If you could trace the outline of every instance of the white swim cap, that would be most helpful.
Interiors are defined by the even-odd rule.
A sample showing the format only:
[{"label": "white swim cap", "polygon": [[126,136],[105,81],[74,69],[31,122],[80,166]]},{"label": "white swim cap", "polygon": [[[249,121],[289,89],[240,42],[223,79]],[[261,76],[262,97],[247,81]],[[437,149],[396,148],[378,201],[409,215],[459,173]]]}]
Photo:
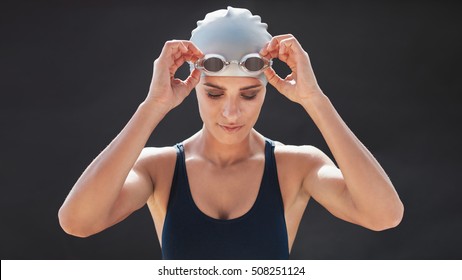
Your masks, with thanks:
[{"label": "white swim cap", "polygon": [[[204,19],[197,22],[197,27],[192,31],[190,40],[205,54],[217,54],[223,56],[228,61],[239,61],[245,56],[252,53],[258,53],[261,49],[272,37],[267,31],[267,24],[261,22],[260,16],[252,14],[249,10],[242,8],[235,8],[228,6],[227,9],[221,9],[207,14]],[[213,76],[242,76],[259,78],[266,84],[266,78],[263,73],[254,74],[247,72],[242,69],[235,63],[231,63],[227,68],[217,73],[206,73],[202,72],[202,75]],[[194,64],[190,64],[191,71],[194,67]]]}]

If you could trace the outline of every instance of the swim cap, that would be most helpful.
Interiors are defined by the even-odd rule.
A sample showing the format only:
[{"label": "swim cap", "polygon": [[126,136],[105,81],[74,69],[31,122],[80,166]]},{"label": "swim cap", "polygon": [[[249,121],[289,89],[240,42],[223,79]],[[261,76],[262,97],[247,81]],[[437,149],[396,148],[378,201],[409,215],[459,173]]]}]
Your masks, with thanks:
[{"label": "swim cap", "polygon": [[[211,12],[206,15],[204,19],[197,22],[197,27],[192,31],[190,40],[205,54],[219,54],[226,58],[227,61],[239,61],[246,55],[252,53],[258,53],[261,49],[272,37],[267,31],[267,24],[261,22],[260,16],[252,14],[249,10],[242,8],[235,8],[228,6],[227,9],[222,9]],[[257,75],[243,71],[236,63],[232,63],[225,69],[217,73],[206,73],[202,72],[202,76],[242,76],[259,78],[265,85],[266,79],[263,73]],[[190,63],[190,69],[194,70],[194,65]]]}]

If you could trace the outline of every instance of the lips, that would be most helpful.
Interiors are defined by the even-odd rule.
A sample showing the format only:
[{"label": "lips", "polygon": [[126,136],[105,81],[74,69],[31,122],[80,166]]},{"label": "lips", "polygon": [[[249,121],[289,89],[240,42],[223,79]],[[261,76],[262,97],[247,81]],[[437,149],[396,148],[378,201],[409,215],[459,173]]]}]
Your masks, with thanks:
[{"label": "lips", "polygon": [[241,129],[244,125],[227,125],[219,124],[220,127],[224,130],[229,133],[235,133]]}]

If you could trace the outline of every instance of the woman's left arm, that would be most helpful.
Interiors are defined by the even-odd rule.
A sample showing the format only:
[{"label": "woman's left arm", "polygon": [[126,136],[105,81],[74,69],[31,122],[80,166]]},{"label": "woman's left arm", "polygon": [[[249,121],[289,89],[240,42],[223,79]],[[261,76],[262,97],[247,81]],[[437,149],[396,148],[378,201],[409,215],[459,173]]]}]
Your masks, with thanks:
[{"label": "woman's left arm", "polygon": [[339,168],[323,153],[316,149],[310,149],[310,158],[312,162],[301,186],[306,192],[332,213],[338,217],[374,230],[382,230],[394,227],[400,223],[403,215],[404,207],[391,181],[378,162],[366,147],[362,144],[345,123],[337,112],[328,98],[322,91],[317,82],[308,56],[294,36],[289,34],[276,36],[261,50],[260,54],[267,58],[277,58],[286,63],[292,71],[285,79],[280,78],[271,67],[264,71],[268,81],[282,94],[291,100],[302,105],[319,129],[338,164]]}]

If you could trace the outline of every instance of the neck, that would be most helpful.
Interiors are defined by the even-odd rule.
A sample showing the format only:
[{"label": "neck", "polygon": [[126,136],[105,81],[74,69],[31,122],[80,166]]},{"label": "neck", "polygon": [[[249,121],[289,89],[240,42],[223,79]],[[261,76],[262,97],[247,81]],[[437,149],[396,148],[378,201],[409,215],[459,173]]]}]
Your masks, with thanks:
[{"label": "neck", "polygon": [[224,167],[243,161],[250,158],[260,151],[261,143],[264,142],[263,137],[256,131],[253,128],[248,135],[239,142],[229,144],[221,142],[208,132],[205,127],[197,133],[194,138],[198,141],[193,141],[192,149],[213,164]]}]

